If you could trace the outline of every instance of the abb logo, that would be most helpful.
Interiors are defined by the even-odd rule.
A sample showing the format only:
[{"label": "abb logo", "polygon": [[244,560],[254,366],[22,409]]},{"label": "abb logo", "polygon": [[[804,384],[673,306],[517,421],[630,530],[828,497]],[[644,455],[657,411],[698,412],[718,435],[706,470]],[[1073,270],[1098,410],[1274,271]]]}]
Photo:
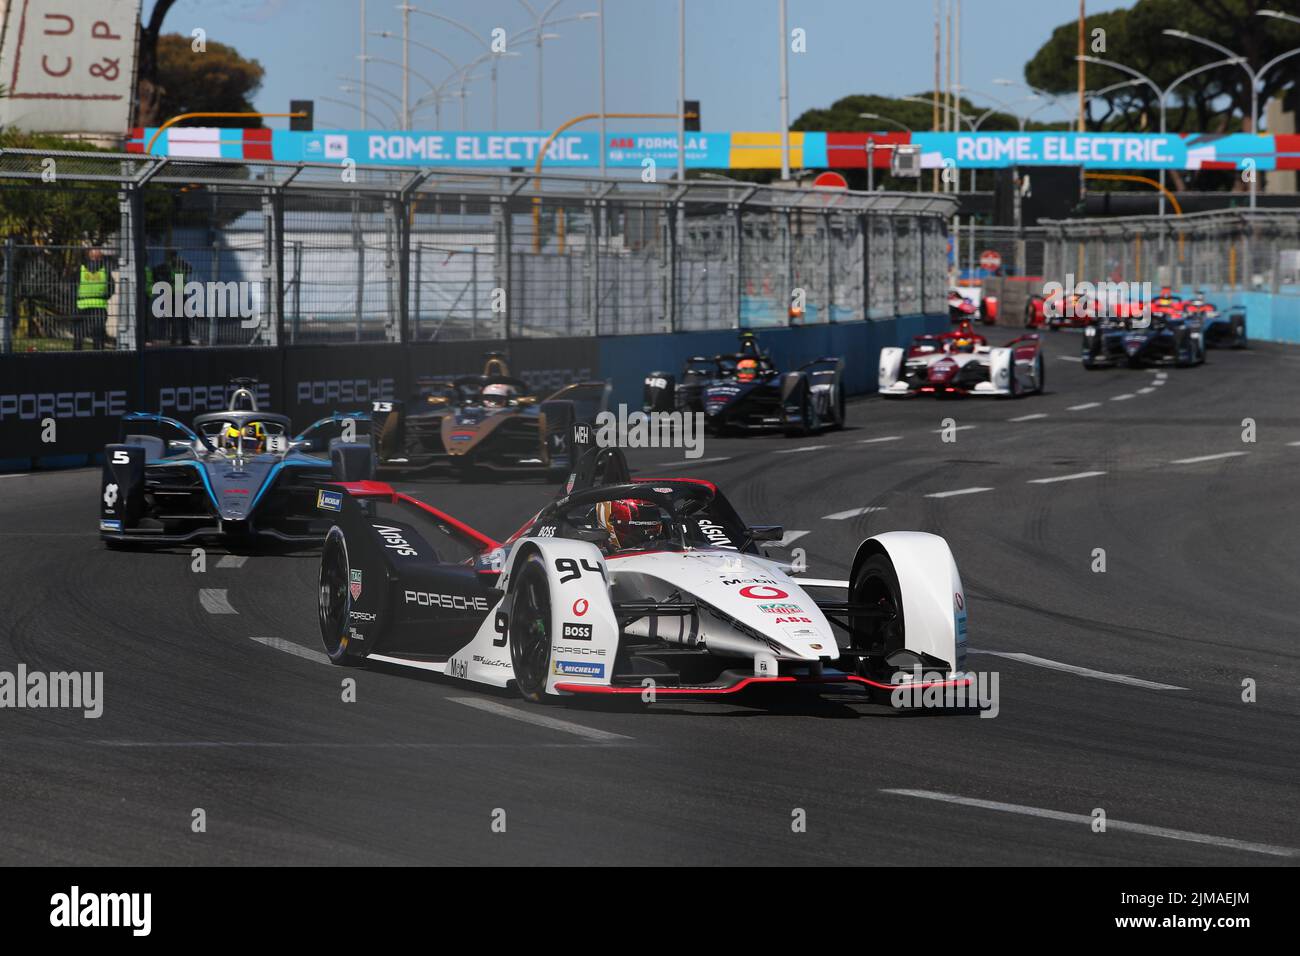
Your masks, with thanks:
[{"label": "abb logo", "polygon": [[775,623],[778,624],[801,623],[812,623],[811,619],[807,617],[787,617],[783,618],[776,618]]}]

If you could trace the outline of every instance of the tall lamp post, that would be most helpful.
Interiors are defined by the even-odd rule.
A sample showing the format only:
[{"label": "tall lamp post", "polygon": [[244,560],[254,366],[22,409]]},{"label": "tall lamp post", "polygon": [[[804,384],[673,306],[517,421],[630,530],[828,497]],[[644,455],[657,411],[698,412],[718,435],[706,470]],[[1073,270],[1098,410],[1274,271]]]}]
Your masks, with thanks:
[{"label": "tall lamp post", "polygon": [[[1251,67],[1246,59],[1224,46],[1212,40],[1177,29],[1164,29],[1162,34],[1199,43],[1223,53],[1226,57],[1242,67],[1249,77],[1251,97],[1250,117],[1251,133],[1258,134],[1258,89],[1260,80],[1266,72],[1281,61],[1300,53],[1300,47],[1278,55],[1257,70]],[[1257,172],[1250,179],[1250,209],[1256,208],[1258,176]]]},{"label": "tall lamp post", "polygon": [[[1209,63],[1184,73],[1162,88],[1147,75],[1122,63],[1088,55],[1080,56],[1082,61],[1110,67],[1135,78],[1130,83],[1137,84],[1144,83],[1152,88],[1158,98],[1160,133],[1167,134],[1167,120],[1166,101],[1169,94],[1184,81],[1196,75],[1221,66],[1242,63],[1242,58],[1234,57]],[[1159,215],[1164,217],[1166,203],[1164,190],[1166,179],[1166,170],[1162,167],[1159,171],[1159,181],[1161,188],[1159,203]],[[1108,86],[1107,90],[1115,88]]]}]

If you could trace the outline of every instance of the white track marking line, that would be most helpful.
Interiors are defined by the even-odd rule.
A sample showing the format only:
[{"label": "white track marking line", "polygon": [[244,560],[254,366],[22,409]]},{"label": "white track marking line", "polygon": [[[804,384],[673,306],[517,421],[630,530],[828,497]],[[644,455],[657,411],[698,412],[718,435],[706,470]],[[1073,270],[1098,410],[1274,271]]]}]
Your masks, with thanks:
[{"label": "white track marking line", "polygon": [[1048,417],[1048,413],[1035,413],[1008,419],[1009,422],[1023,422],[1041,419]]},{"label": "white track marking line", "polygon": [[983,492],[994,490],[988,487],[972,487],[968,488],[943,492],[931,493],[923,496],[927,498],[944,498]]},{"label": "white track marking line", "polygon": [[215,589],[205,588],[199,590],[199,598],[202,608],[210,614],[239,614],[229,603],[227,595],[227,589]]},{"label": "white track marking line", "polygon": [[1295,447],[1300,446],[1300,441],[1295,441],[1287,443],[1289,447]]},{"label": "white track marking line", "polygon": [[[1179,841],[1208,845],[1261,854],[1284,857],[1300,857],[1300,850],[1283,846],[1250,842],[1224,837],[1145,824],[1116,820],[1107,816],[1106,825],[1108,830],[1124,831]],[[895,789],[881,789],[883,793],[913,797],[1088,826],[1090,829],[1094,821],[1091,816],[1029,806],[971,798],[925,790]]]},{"label": "white track marking line", "polygon": [[731,460],[729,456],[725,457],[718,457],[691,459],[685,459],[674,461],[655,464],[647,466],[648,469],[663,469],[705,464],[722,462]]},{"label": "white track marking line", "polygon": [[1192,464],[1243,456],[1249,453],[1243,451],[1234,451],[1176,460],[1169,462],[1172,464]]},{"label": "white track marking line", "polygon": [[785,531],[780,541],[774,543],[776,547],[787,547],[806,535],[810,534],[810,531],[793,530],[795,531]]},{"label": "white track marking line", "polygon": [[810,445],[787,449],[777,450],[773,453],[780,454],[790,454],[824,449],[830,446],[823,444]]},{"label": "white track marking line", "polygon": [[1137,390],[1137,394],[1142,395],[1149,394],[1155,391],[1154,387],[1144,387]]},{"label": "white track marking line", "polygon": [[1030,480],[1026,483],[1037,484],[1047,484],[1086,478],[1100,476],[1107,473],[1104,471],[1089,471],[1065,475]]},{"label": "white track marking line", "polygon": [[1158,379],[1152,382],[1152,386],[1161,386],[1167,383],[1167,379]]},{"label": "white track marking line", "polygon": [[1111,397],[1110,401],[1122,401],[1131,399],[1136,396],[1132,393],[1123,394]]},{"label": "white track marking line", "polygon": [[932,433],[939,434],[950,432],[973,429],[977,427],[976,425],[958,425],[951,428],[941,428],[932,430]]},{"label": "white track marking line", "polygon": [[1068,407],[1066,411],[1076,411],[1089,409],[1099,407],[1101,403],[1097,402],[1092,402]]},{"label": "white track marking line", "polygon": [[867,506],[865,507],[855,508],[822,516],[824,520],[844,520],[866,514],[886,510],[883,506]]},{"label": "white track marking line", "polygon": [[1057,357],[1061,360],[1075,362],[1082,362],[1082,357],[1078,356],[1070,356],[1065,355]]},{"label": "white track marking line", "polygon": [[221,568],[241,568],[249,558],[243,555],[235,555],[229,554],[221,557],[217,562],[216,567]]},{"label": "white track marking line", "polygon": [[310,649],[284,639],[272,637],[252,637],[251,640],[273,649],[314,662],[327,665],[331,663],[327,655],[322,652]]},{"label": "white track marking line", "polygon": [[1009,659],[1032,665],[1114,683],[1154,690],[1185,690],[1188,688],[1146,680],[1128,675],[1111,673],[1056,661],[1024,653],[969,649],[969,652]]},{"label": "white track marking line", "polygon": [[1157,371],[1153,373],[1157,379],[1165,379],[1169,376],[1167,371]]},{"label": "white track marking line", "polygon": [[572,734],[594,741],[608,742],[630,740],[628,736],[597,729],[486,699],[461,697],[449,697],[449,701],[457,703],[500,716],[533,724],[537,726]]},{"label": "white track marking line", "polygon": [[901,440],[903,436],[895,435],[887,436],[861,440],[856,443],[863,444],[869,444],[887,442]]}]

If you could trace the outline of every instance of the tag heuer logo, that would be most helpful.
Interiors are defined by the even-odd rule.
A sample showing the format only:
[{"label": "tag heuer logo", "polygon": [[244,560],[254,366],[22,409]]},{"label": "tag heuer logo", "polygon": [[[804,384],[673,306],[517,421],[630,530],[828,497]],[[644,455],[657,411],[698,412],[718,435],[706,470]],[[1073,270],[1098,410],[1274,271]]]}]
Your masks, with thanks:
[{"label": "tag heuer logo", "polygon": [[358,600],[362,592],[362,570],[351,570],[350,575],[350,593],[353,601]]}]

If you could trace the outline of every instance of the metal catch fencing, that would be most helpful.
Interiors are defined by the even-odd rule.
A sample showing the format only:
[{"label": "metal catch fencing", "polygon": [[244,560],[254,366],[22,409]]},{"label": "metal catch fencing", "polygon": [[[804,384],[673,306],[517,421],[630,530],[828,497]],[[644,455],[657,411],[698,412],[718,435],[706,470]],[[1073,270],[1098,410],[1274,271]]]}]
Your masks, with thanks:
[{"label": "metal catch fencing", "polygon": [[1237,290],[1300,296],[1300,217],[1292,210],[1244,210],[1234,209],[1173,216],[1047,221],[1045,279],[1063,282],[1134,283],[1218,291]]},{"label": "metal catch fencing", "polygon": [[948,272],[948,223],[956,204],[951,197],[921,194],[832,192],[709,179],[664,183],[566,175],[375,168],[355,165],[148,157],[140,154],[3,150],[0,155],[1,352],[587,336],[826,323],[943,311]]}]

